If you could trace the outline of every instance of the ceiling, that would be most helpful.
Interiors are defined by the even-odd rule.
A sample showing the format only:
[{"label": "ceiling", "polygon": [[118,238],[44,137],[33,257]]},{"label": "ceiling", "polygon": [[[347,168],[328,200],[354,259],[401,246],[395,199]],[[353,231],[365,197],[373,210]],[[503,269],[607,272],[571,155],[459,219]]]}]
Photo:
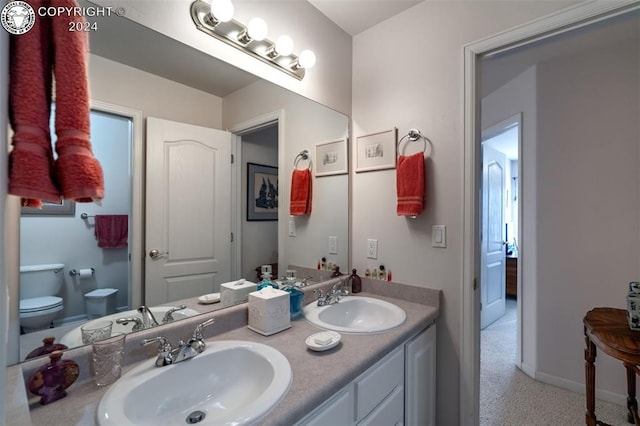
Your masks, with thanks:
[{"label": "ceiling", "polygon": [[353,36],[425,0],[306,0],[340,27],[347,33]]}]

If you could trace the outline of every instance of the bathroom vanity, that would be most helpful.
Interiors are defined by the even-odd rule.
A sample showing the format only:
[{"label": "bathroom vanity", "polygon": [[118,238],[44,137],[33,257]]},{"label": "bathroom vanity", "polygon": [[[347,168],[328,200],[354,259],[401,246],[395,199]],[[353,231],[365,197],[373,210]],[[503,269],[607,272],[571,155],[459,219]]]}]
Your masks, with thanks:
[{"label": "bathroom vanity", "polygon": [[[140,339],[163,335],[173,342],[189,337],[195,325],[211,316],[216,318],[215,324],[205,329],[204,337],[207,341],[240,340],[256,342],[271,346],[284,355],[291,365],[292,375],[291,386],[281,401],[257,423],[266,425],[279,424],[325,424],[331,419],[338,419],[331,424],[372,424],[388,418],[393,425],[398,419],[405,424],[433,424],[435,420],[435,321],[439,314],[439,291],[393,283],[364,279],[362,295],[388,301],[402,308],[406,313],[406,320],[399,326],[383,333],[365,334],[343,334],[340,343],[330,350],[318,352],[307,349],[305,339],[321,330],[304,318],[292,321],[291,328],[270,336],[264,336],[247,329],[247,305],[238,305],[218,312],[185,319],[169,325],[140,332],[127,337],[125,366],[123,374],[142,362],[154,358],[156,354],[155,347],[140,347]],[[25,425],[72,424],[95,425],[98,403],[108,389],[95,387],[89,378],[87,360],[90,349],[86,347],[70,351],[64,356],[75,359],[80,365],[81,378],[68,390],[68,397],[43,407],[24,392],[24,379],[44,362],[37,360],[10,367],[8,373],[14,377],[7,389],[10,412],[8,425]],[[334,280],[305,288],[305,304],[313,301],[312,288],[330,287]],[[177,384],[175,391],[180,392],[179,387],[186,384]],[[416,421],[414,415],[422,416]]]}]

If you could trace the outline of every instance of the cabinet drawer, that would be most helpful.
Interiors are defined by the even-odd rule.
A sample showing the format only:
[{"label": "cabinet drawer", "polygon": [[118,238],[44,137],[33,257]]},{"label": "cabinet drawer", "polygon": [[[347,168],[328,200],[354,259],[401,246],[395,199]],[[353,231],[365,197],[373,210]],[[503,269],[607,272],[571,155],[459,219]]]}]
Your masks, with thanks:
[{"label": "cabinet drawer", "polygon": [[356,416],[356,421],[359,421],[365,417],[391,393],[398,386],[403,385],[404,379],[404,347],[400,346],[382,360],[367,374],[363,377],[356,379],[355,384],[356,405],[357,409]]},{"label": "cabinet drawer", "polygon": [[353,397],[352,386],[349,385],[328,401],[316,409],[295,425],[300,426],[315,426],[338,425],[347,425],[352,424],[354,400]]},{"label": "cabinet drawer", "polygon": [[392,393],[363,420],[357,426],[369,426],[392,425],[402,424],[404,416],[404,386],[397,386],[392,392]]}]

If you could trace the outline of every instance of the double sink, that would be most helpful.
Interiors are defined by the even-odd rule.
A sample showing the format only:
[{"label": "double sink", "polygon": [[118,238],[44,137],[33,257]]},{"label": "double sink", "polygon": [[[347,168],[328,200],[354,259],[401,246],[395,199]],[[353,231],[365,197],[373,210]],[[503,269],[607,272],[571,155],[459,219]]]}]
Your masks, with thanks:
[{"label": "double sink", "polygon": [[[211,340],[203,353],[186,362],[159,368],[155,367],[155,360],[145,361],[121,377],[104,395],[98,407],[98,420],[101,425],[116,425],[147,424],[160,425],[193,424],[209,425],[213,424],[232,425],[252,424],[277,405],[286,394],[292,381],[292,371],[288,359],[275,349],[267,345],[251,341]],[[379,299],[362,296],[345,296],[337,303],[320,307],[314,302],[304,307],[305,319],[320,327],[345,333],[380,333],[401,325],[406,319],[405,311],[393,304]]]}]

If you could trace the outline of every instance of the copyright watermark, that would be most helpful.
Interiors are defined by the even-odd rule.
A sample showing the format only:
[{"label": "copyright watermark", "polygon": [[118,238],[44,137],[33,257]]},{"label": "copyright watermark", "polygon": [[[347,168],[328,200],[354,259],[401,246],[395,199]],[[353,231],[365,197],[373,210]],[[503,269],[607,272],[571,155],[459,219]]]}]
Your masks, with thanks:
[{"label": "copyright watermark", "polygon": [[13,1],[6,4],[0,13],[0,23],[5,30],[10,33],[16,35],[20,35],[26,33],[34,26],[36,17],[35,12],[29,4],[23,1]]},{"label": "copyright watermark", "polygon": [[[18,35],[25,34],[34,26],[35,22],[38,17],[49,18],[64,17],[71,18],[68,22],[70,32],[85,31],[95,31],[99,28],[97,21],[90,20],[90,18],[112,17],[113,16],[121,17],[125,16],[125,9],[121,7],[99,6],[94,6],[82,7],[78,6],[72,7],[41,6],[34,10],[32,6],[24,1],[11,1],[4,6],[0,13],[0,23],[5,30],[11,34]],[[89,17],[89,21],[84,19]]]}]

